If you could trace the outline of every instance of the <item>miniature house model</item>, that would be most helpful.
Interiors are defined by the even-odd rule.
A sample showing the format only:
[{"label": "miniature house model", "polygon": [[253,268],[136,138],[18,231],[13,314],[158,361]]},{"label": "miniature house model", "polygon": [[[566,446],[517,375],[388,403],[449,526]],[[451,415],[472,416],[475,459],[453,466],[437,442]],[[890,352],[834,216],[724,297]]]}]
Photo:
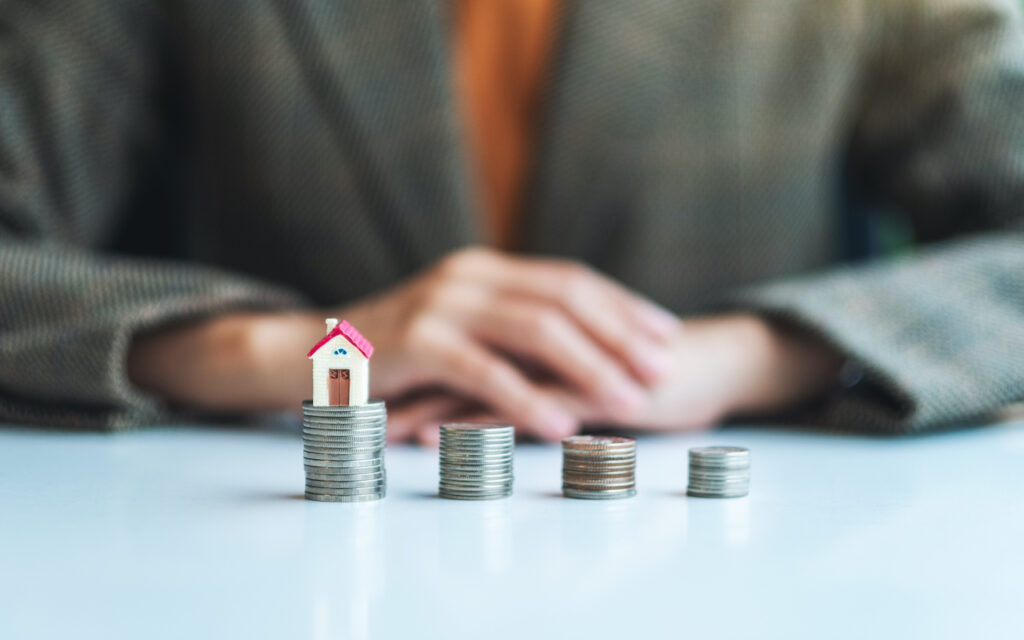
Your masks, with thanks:
[{"label": "miniature house model", "polygon": [[326,319],[328,333],[309,351],[308,356],[313,362],[313,406],[322,406],[365,405],[368,399],[368,378],[369,360],[373,352],[373,346],[352,325],[344,321],[339,324],[337,318]]}]

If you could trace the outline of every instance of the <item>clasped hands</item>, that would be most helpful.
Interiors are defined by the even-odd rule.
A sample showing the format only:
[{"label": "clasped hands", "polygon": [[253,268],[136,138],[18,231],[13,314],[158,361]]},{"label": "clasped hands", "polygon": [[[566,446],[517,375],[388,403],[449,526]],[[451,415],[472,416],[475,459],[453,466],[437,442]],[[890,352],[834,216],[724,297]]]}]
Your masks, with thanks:
[{"label": "clasped hands", "polygon": [[323,332],[323,318],[331,314],[350,320],[375,346],[370,379],[370,395],[389,402],[389,439],[437,443],[439,423],[461,420],[503,422],[515,425],[519,433],[556,441],[585,426],[624,426],[642,429],[693,429],[707,427],[732,414],[777,410],[819,392],[835,378],[840,359],[829,348],[807,336],[777,329],[751,313],[679,319],[645,298],[585,266],[565,260],[518,257],[487,249],[471,248],[454,252],[427,270],[392,289],[339,309],[282,313],[234,313],[137,335],[128,354],[128,373],[134,384],[171,402],[219,412],[295,408],[309,395],[309,365],[304,353]]}]

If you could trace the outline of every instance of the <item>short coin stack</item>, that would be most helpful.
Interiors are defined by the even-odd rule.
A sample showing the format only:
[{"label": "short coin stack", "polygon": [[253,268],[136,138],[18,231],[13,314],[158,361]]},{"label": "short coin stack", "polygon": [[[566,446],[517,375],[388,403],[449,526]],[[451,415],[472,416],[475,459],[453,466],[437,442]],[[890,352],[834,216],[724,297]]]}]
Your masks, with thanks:
[{"label": "short coin stack", "polygon": [[570,498],[593,499],[612,499],[633,497],[636,493],[635,477],[636,457],[636,441],[631,438],[611,436],[572,436],[562,440],[563,450],[563,495]]},{"label": "short coin stack", "polygon": [[750,468],[749,450],[743,447],[723,446],[693,448],[689,449],[689,483],[687,492],[689,496],[712,498],[732,498],[746,496],[749,492]]},{"label": "short coin stack", "polygon": [[384,401],[372,401],[365,405],[341,406],[313,406],[311,401],[304,401],[303,406],[303,437],[306,484],[305,495],[306,499],[328,502],[357,502],[379,500],[386,494],[386,477],[384,459],[387,415]]},{"label": "short coin stack", "polygon": [[513,464],[514,430],[513,426],[473,423],[453,423],[442,425],[440,433],[440,471],[439,494],[443,498],[466,500],[485,500],[503,498],[511,495],[513,486]]}]

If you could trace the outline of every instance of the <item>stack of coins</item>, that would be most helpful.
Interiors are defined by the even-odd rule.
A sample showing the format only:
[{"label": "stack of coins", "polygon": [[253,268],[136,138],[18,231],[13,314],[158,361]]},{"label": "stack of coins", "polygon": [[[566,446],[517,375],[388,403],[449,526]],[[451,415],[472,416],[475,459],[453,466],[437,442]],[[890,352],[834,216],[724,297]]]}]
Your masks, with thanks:
[{"label": "stack of coins", "polygon": [[513,426],[472,423],[442,424],[440,435],[440,471],[439,494],[445,498],[465,500],[487,500],[507,497],[512,494],[513,480],[513,462],[514,430]]},{"label": "stack of coins", "polygon": [[730,498],[746,496],[749,492],[750,468],[749,450],[743,447],[716,446],[693,448],[689,449],[689,483],[687,492],[689,496],[712,498]]},{"label": "stack of coins", "polygon": [[382,499],[386,492],[386,479],[384,457],[387,415],[384,401],[372,401],[365,405],[343,406],[313,406],[311,401],[304,401],[303,406],[303,437],[306,484],[305,495],[306,499],[328,502],[359,502]]},{"label": "stack of coins", "polygon": [[563,450],[563,495],[570,498],[593,499],[611,499],[632,497],[636,494],[635,481],[636,441],[631,438],[608,436],[572,436],[562,440]]}]

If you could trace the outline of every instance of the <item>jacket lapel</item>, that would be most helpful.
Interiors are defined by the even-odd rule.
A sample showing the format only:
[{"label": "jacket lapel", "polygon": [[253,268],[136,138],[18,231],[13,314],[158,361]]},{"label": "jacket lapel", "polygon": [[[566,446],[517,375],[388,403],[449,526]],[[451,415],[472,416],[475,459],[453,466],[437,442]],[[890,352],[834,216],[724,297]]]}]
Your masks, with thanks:
[{"label": "jacket lapel", "polygon": [[677,4],[657,1],[584,0],[567,2],[538,140],[535,171],[527,199],[524,249],[531,252],[561,255],[605,267],[618,258],[609,254],[629,225],[626,218],[636,207],[636,191],[653,136],[657,136],[655,114],[664,108],[668,99],[665,87],[663,44],[685,36],[685,31],[672,17],[680,14]]},{"label": "jacket lapel", "polygon": [[452,94],[446,12],[441,2],[384,0],[338,3],[333,0],[279,1],[276,7],[309,86],[331,126],[333,136],[355,172],[359,196],[371,224],[396,249],[392,258],[402,265],[400,271],[411,272],[456,247],[472,242],[478,235],[469,204],[469,184]]}]

